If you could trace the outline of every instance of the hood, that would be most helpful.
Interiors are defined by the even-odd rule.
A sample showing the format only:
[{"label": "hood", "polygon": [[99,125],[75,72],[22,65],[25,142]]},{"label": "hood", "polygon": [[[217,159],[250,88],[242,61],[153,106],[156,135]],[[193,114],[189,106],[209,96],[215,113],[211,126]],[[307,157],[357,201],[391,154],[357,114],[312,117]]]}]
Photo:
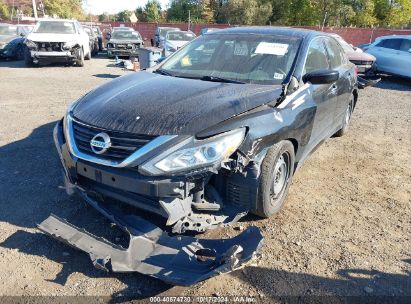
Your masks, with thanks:
[{"label": "hood", "polygon": [[190,42],[191,41],[180,41],[170,40],[166,40],[166,46],[172,47],[172,48],[176,49],[180,48]]},{"label": "hood", "polygon": [[20,37],[17,35],[0,35],[0,44],[6,44],[8,43],[17,37]]},{"label": "hood", "polygon": [[30,33],[27,37],[27,39],[36,42],[62,42],[77,41],[80,37],[76,34],[63,34],[43,33]]},{"label": "hood", "polygon": [[142,43],[142,40],[138,39],[110,39],[109,41],[110,43],[119,44],[126,44],[128,43],[133,44],[138,43]]},{"label": "hood", "polygon": [[376,59],[373,55],[367,54],[369,53],[359,52],[354,51],[352,52],[347,52],[348,59],[351,61],[376,61]]},{"label": "hood", "polygon": [[279,85],[231,84],[179,78],[159,75],[143,71],[120,77],[103,85],[81,98],[73,111],[73,116],[84,123],[104,129],[138,134],[157,135],[193,135],[220,122],[269,102],[277,100],[281,95],[283,88]]}]

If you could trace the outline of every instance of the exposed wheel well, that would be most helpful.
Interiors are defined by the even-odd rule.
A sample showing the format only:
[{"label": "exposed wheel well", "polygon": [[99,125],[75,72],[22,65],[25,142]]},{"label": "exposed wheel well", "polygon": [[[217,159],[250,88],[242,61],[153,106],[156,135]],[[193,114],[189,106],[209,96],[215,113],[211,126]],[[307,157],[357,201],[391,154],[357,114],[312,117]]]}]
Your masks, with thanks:
[{"label": "exposed wheel well", "polygon": [[355,108],[358,98],[358,93],[357,89],[355,89],[353,90],[354,100],[354,108]]},{"label": "exposed wheel well", "polygon": [[294,153],[296,154],[298,149],[298,141],[296,139],[292,138],[287,138],[289,139],[285,139],[289,141],[293,144],[294,149]]}]

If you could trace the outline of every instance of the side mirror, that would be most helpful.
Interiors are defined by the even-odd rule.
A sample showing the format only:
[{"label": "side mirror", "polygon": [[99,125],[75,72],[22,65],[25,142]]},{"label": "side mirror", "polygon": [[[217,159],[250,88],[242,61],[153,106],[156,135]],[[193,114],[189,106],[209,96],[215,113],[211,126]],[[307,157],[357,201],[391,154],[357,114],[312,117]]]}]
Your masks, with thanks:
[{"label": "side mirror", "polygon": [[411,53],[411,48],[407,51]]},{"label": "side mirror", "polygon": [[309,82],[313,84],[330,84],[336,82],[339,78],[339,72],[334,70],[327,70],[323,69],[321,70],[316,70],[312,72],[308,73],[303,76],[303,81],[306,82],[304,83]]}]

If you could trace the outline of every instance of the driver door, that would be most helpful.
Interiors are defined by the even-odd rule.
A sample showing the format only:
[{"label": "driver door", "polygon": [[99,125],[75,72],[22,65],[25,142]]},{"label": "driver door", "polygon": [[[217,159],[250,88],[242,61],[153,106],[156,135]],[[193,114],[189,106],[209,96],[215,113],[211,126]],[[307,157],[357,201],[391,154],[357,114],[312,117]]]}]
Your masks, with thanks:
[{"label": "driver door", "polygon": [[[316,111],[309,145],[313,148],[319,143],[330,136],[334,126],[334,117],[336,109],[335,110],[338,96],[338,91],[336,83],[328,84],[313,84],[309,83],[311,95],[311,97],[316,106]],[[331,69],[326,50],[323,37],[319,37],[314,39],[310,44],[306,60],[303,74],[309,73],[317,70],[326,69]]]}]

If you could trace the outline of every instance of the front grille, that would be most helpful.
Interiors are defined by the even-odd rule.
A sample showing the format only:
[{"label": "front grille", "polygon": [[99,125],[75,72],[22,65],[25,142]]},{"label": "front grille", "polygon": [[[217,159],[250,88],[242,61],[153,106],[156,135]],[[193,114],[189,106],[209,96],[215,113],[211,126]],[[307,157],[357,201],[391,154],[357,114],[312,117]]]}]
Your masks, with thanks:
[{"label": "front grille", "polygon": [[[104,130],[99,128],[86,125],[73,121],[73,133],[75,142],[78,150],[84,153],[107,160],[122,161],[155,138],[157,136],[134,134]],[[102,132],[108,134],[111,140],[111,146],[107,151],[102,154],[95,154],[91,148],[90,142],[94,136]]]},{"label": "front grille", "polygon": [[38,51],[59,52],[63,51],[63,49],[62,48],[64,43],[60,42],[37,42]]}]

